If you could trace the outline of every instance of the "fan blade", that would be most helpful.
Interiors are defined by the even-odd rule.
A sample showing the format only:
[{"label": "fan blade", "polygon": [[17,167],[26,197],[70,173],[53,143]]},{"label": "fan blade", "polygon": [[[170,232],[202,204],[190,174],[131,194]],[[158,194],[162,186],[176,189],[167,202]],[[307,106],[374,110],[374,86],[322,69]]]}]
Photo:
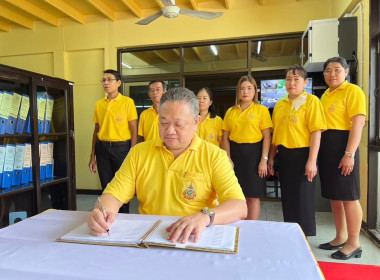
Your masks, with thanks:
[{"label": "fan blade", "polygon": [[152,15],[137,22],[135,23],[141,25],[146,25],[150,23],[159,17],[163,15],[162,11],[161,11],[157,13]]},{"label": "fan blade", "polygon": [[175,6],[175,0],[160,0],[160,2],[161,2],[166,6]]},{"label": "fan blade", "polygon": [[209,20],[214,19],[219,17],[224,13],[220,12],[216,13],[210,12],[201,11],[197,11],[185,9],[181,9],[180,12],[180,14],[194,17]]}]

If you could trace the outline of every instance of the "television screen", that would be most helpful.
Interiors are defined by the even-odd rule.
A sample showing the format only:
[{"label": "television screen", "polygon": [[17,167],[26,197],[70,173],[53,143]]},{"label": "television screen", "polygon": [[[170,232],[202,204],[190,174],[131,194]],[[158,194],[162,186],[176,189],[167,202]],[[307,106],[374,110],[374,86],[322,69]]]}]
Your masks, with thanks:
[{"label": "television screen", "polygon": [[[261,104],[267,107],[268,108],[274,108],[275,104],[280,100],[285,98],[288,94],[286,90],[285,81],[285,79],[279,79],[275,80],[262,80],[261,83]],[[308,82],[305,88],[305,91],[310,94],[312,94],[312,78],[308,78]]]}]

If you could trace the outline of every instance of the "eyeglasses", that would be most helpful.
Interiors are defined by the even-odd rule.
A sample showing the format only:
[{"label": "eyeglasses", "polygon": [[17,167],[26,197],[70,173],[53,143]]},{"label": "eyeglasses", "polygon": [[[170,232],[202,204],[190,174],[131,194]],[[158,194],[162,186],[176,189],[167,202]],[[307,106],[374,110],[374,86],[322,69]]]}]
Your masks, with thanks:
[{"label": "eyeglasses", "polygon": [[341,68],[338,68],[334,69],[328,69],[323,72],[325,75],[330,75],[334,74],[336,75],[340,73],[343,69]]},{"label": "eyeglasses", "polygon": [[110,79],[103,79],[99,81],[102,83],[109,82],[109,83],[113,81],[113,80],[117,80],[114,78],[115,79],[108,78]]}]

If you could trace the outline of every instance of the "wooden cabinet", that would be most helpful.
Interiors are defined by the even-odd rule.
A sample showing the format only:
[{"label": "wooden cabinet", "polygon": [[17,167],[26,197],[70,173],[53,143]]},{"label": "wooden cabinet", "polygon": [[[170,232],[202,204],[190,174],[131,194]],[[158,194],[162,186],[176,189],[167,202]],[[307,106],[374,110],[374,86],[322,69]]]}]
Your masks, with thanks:
[{"label": "wooden cabinet", "polygon": [[[31,143],[32,179],[29,183],[11,186],[10,188],[0,188],[0,227],[8,225],[9,212],[26,211],[28,217],[50,208],[76,210],[76,205],[74,128],[73,103],[73,84],[68,81],[7,66],[0,64],[0,91],[15,92],[29,97],[30,130],[21,134],[0,134],[0,145]],[[38,97],[42,92],[54,101],[49,134],[38,129]],[[53,142],[53,177],[47,179],[41,176],[40,161],[40,143]]]}]

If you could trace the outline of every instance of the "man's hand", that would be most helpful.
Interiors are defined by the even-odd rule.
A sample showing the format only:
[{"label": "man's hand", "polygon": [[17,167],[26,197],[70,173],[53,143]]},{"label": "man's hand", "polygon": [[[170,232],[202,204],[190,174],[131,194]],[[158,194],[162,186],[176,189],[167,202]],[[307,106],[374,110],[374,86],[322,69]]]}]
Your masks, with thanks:
[{"label": "man's hand", "polygon": [[107,232],[109,229],[111,225],[115,220],[116,219],[116,215],[109,212],[105,209],[106,215],[106,222],[103,215],[101,211],[97,208],[94,208],[88,215],[87,219],[88,227],[90,230],[91,234],[95,236],[99,236]]},{"label": "man's hand", "polygon": [[202,213],[199,213],[181,218],[166,229],[167,232],[169,232],[168,236],[168,240],[175,243],[182,237],[183,238],[179,241],[183,244],[187,242],[191,234],[195,235],[194,236],[193,241],[198,243],[200,236],[200,234],[204,231],[206,227],[210,222],[210,217],[206,214]]}]

